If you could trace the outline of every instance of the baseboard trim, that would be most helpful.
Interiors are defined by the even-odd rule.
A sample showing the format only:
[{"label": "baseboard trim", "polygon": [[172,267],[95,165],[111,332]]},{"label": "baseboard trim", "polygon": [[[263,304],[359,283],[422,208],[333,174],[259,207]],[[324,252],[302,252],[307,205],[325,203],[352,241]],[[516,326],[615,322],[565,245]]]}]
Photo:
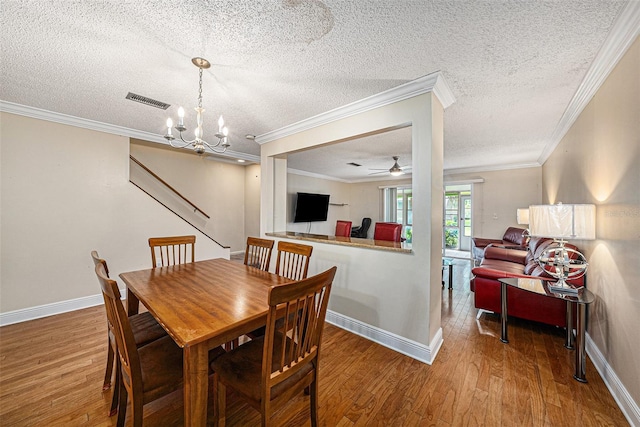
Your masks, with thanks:
[{"label": "baseboard trim", "polygon": [[586,352],[596,368],[607,387],[631,426],[640,426],[640,409],[638,405],[633,399],[624,386],[617,375],[595,343],[587,333],[585,343]]},{"label": "baseboard trim", "polygon": [[326,321],[331,324],[377,343],[391,349],[425,363],[431,365],[441,347],[443,341],[441,328],[440,327],[429,346],[417,342],[373,326],[367,324],[336,312],[327,310]]},{"label": "baseboard trim", "polygon": [[4,313],[0,313],[0,327],[13,324],[64,313],[104,304],[103,298],[101,294],[98,294],[85,297],[27,308]]}]

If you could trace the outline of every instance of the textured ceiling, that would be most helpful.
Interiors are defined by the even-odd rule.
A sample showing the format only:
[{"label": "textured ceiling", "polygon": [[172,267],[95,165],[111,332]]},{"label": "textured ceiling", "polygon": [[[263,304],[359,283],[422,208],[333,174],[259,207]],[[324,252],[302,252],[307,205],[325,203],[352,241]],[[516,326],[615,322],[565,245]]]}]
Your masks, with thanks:
[{"label": "textured ceiling", "polygon": [[[445,113],[445,169],[475,168],[536,163],[626,1],[605,0],[521,1],[428,1],[424,0],[350,1],[345,0],[221,1],[17,1],[0,1],[1,100],[161,135],[168,115],[176,117],[179,104],[187,109],[186,127],[193,128],[193,109],[197,96],[197,71],[190,58],[202,55],[214,65],[204,75],[205,131],[214,129],[218,114],[223,114],[230,128],[232,151],[259,155],[259,145],[244,138],[245,134],[259,135],[380,92],[438,70],[442,72],[457,100]],[[382,146],[373,151],[371,142],[336,153],[329,149],[308,152],[317,162],[296,154],[291,161],[292,167],[366,161],[368,150],[392,164],[392,154],[410,162],[410,152],[402,157],[407,143],[395,143],[393,138],[377,138]],[[172,104],[168,112],[125,100],[128,91]],[[331,173],[318,167],[314,173]]]}]

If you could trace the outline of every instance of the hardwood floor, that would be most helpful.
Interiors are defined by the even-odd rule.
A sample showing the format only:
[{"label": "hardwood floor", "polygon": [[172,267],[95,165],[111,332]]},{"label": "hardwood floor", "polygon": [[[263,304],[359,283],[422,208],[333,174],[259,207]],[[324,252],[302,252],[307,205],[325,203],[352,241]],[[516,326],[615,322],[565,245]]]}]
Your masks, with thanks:
[{"label": "hardwood floor", "polygon": [[[326,326],[321,357],[320,376],[319,416],[321,426],[459,426],[463,425],[510,426],[623,426],[628,424],[591,362],[587,362],[588,385],[573,380],[573,352],[565,349],[563,333],[558,329],[515,319],[510,321],[510,345],[499,342],[499,317],[485,313],[477,321],[472,295],[468,289],[469,269],[462,260],[456,260],[453,291],[442,290],[442,324],[445,341],[433,365],[429,366],[333,326]],[[100,306],[0,328],[0,426],[114,426],[116,420],[107,416],[111,393],[101,391],[107,352],[106,319],[104,307]],[[182,397],[180,391],[145,407],[145,426],[182,426]],[[308,397],[301,395],[275,416],[276,425],[309,426]],[[231,395],[228,399],[227,426],[259,426],[259,414]]]}]

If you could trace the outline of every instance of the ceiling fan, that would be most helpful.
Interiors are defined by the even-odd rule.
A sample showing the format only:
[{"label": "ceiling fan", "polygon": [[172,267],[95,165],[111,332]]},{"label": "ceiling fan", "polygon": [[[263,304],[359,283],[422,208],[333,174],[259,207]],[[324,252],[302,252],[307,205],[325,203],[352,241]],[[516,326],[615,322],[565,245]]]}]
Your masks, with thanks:
[{"label": "ceiling fan", "polygon": [[393,176],[398,176],[403,175],[406,171],[411,169],[411,166],[406,166],[400,167],[398,163],[399,156],[393,156],[394,164],[390,169],[368,169],[371,170],[377,170],[380,172],[373,172],[368,174],[371,175],[389,173]]}]

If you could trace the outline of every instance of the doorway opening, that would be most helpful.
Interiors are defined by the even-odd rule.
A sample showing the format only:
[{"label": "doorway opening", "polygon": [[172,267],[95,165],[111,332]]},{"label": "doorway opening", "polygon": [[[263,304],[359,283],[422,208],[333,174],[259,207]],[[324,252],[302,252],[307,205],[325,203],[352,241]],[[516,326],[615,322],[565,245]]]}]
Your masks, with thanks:
[{"label": "doorway opening", "polygon": [[443,247],[446,256],[458,258],[470,258],[471,240],[473,224],[472,193],[472,188],[471,184],[460,184],[456,185],[446,185],[444,195]]}]

